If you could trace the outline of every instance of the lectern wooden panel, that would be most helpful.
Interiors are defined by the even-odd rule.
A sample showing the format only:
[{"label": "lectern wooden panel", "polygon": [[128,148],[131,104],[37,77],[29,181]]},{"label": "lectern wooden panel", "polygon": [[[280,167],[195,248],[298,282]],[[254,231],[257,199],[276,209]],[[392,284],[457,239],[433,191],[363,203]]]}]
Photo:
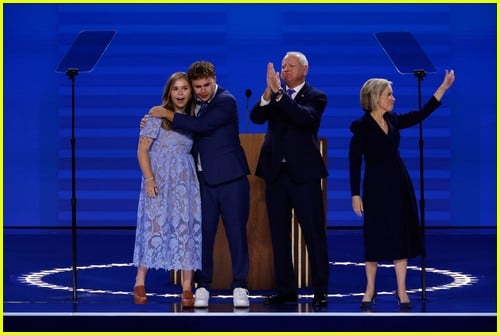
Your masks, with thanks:
[{"label": "lectern wooden panel", "polygon": [[[247,227],[249,258],[248,290],[265,290],[274,288],[274,278],[273,255],[265,201],[265,183],[263,179],[254,175],[261,147],[264,140],[264,134],[240,134],[240,140],[247,158],[251,173],[248,177],[250,185],[250,212]],[[214,273],[211,289],[230,289],[232,277],[232,270],[229,248],[222,222],[220,220],[216,236],[214,250]],[[310,285],[310,269],[307,251],[298,222],[294,215],[292,227],[292,254],[298,287],[305,287]],[[326,139],[320,139],[320,149],[326,162]],[[180,270],[172,274],[172,280],[176,283],[181,284]],[[326,178],[322,182],[323,192],[323,199],[326,213]]]}]

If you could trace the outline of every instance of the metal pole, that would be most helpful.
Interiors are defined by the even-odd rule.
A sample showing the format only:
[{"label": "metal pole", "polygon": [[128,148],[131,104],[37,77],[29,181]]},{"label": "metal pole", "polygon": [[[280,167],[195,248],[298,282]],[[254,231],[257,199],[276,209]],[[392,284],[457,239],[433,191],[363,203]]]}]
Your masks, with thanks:
[{"label": "metal pole", "polygon": [[[421,231],[424,253],[421,257],[421,278],[422,292],[421,296],[423,301],[427,300],[426,299],[426,266],[425,243],[425,215],[424,180],[424,159],[423,152],[424,146],[423,135],[423,131],[422,120],[419,125],[419,132],[420,172],[420,209]],[[414,70],[414,73],[418,80],[418,103],[419,111],[422,107],[421,88],[421,82],[426,74],[425,70]]]},{"label": "metal pole", "polygon": [[73,300],[77,300],[77,250],[76,227],[76,184],[75,151],[75,83],[75,78],[78,73],[78,69],[70,68],[66,72],[72,82],[72,111],[71,126],[72,130],[71,141],[72,163],[72,195],[71,199],[72,217],[72,264],[73,286]]}]

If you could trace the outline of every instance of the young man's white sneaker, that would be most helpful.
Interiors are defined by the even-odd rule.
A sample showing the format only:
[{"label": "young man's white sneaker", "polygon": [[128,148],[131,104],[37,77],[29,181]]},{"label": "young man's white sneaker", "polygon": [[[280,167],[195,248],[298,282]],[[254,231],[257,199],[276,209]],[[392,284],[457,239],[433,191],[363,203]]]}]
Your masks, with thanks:
[{"label": "young man's white sneaker", "polygon": [[209,291],[202,287],[196,290],[195,295],[194,307],[199,308],[203,308],[208,307],[209,298],[210,296]]},{"label": "young man's white sneaker", "polygon": [[233,301],[234,307],[240,308],[249,307],[248,291],[246,289],[242,288],[235,288],[233,291]]}]

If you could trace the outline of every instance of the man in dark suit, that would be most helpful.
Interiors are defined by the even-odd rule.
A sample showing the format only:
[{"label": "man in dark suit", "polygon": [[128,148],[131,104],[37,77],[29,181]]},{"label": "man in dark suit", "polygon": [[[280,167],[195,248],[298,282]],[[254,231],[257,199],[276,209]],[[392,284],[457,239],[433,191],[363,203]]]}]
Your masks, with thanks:
[{"label": "man in dark suit", "polygon": [[249,214],[249,184],[248,179],[249,169],[245,154],[239,140],[239,124],[236,100],[230,92],[217,85],[214,65],[206,61],[192,63],[188,71],[188,77],[192,85],[198,106],[195,110],[196,116],[176,113],[157,105],[151,109],[150,115],[166,118],[171,121],[173,129],[181,129],[194,133],[193,154],[197,163],[202,205],[202,269],[197,274],[198,287],[195,293],[194,307],[208,307],[209,291],[213,273],[213,253],[216,233],[220,215],[224,224],[231,255],[233,277],[232,284],[234,307],[249,307],[247,277],[249,264],[246,226]]},{"label": "man in dark suit", "polygon": [[266,135],[261,150],[255,174],[266,181],[266,201],[274,258],[274,270],[277,293],[264,300],[264,304],[273,305],[297,301],[297,290],[292,260],[291,239],[291,228],[292,208],[298,219],[308,251],[311,268],[312,284],[314,292],[313,307],[327,307],[329,271],[328,255],[321,181],[328,173],[319,149],[318,132],[321,118],[327,102],[327,96],[304,81],[308,71],[308,61],[304,54],[297,52],[289,52],[283,57],[281,76],[286,86],[282,88],[279,73],[275,72],[273,64],[269,63],[267,69],[267,86],[259,102],[251,109],[250,118],[256,124],[268,123]]}]

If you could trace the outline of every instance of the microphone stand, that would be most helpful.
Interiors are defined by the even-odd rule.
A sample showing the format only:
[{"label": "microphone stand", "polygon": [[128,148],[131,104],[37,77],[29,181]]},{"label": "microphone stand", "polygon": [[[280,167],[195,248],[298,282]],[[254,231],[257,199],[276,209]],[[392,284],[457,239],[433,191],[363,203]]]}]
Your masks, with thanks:
[{"label": "microphone stand", "polygon": [[248,133],[248,124],[249,114],[248,116],[249,108],[249,98],[251,97],[252,93],[251,89],[246,89],[245,91],[245,95],[247,99],[246,100],[246,109],[245,126],[245,132]]}]

